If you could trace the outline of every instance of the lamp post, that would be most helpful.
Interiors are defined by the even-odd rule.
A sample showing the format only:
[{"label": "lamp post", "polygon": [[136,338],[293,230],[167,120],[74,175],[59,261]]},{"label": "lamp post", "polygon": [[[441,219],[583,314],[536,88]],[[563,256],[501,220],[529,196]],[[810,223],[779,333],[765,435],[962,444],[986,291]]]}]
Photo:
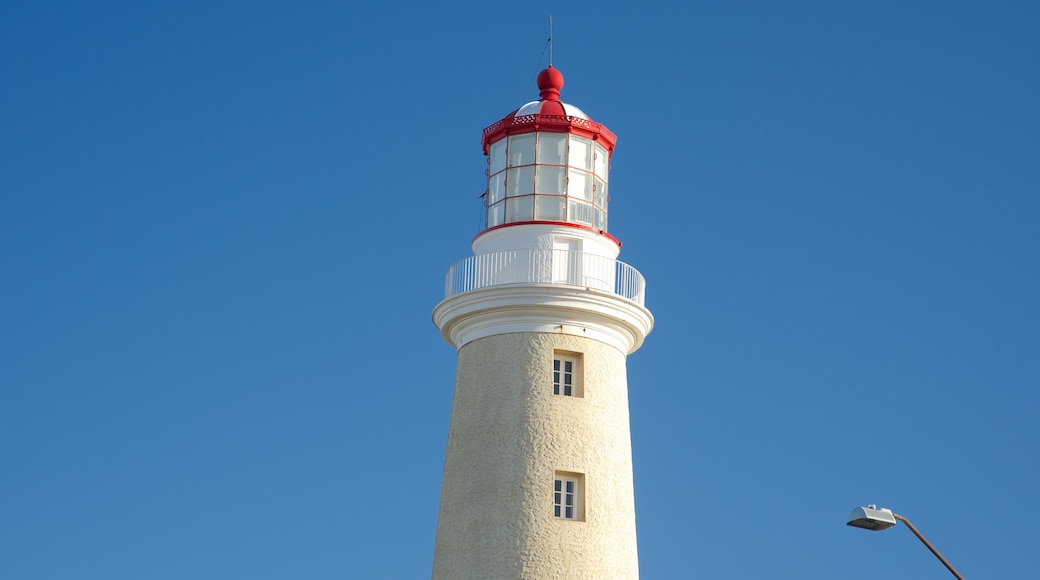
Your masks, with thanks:
[{"label": "lamp post", "polygon": [[864,507],[859,507],[853,510],[848,518],[847,525],[874,531],[884,530],[895,526],[897,521],[903,522],[918,538],[943,564],[958,580],[965,580],[927,539],[916,529],[908,519],[885,508],[877,508],[875,504]]}]

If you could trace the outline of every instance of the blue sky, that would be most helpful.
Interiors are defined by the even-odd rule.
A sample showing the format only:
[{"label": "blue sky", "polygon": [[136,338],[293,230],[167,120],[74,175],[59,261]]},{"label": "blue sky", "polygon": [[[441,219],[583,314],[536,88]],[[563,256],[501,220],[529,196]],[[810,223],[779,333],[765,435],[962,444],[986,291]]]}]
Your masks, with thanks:
[{"label": "blue sky", "polygon": [[893,578],[943,578],[949,575],[905,528],[873,534],[843,526],[852,507],[874,502],[906,515],[969,578],[1029,578],[1039,534],[1028,512],[1040,486],[1040,168],[1040,5],[1030,2],[774,2],[479,3],[181,2],[37,3],[5,6],[0,26],[0,467],[0,578],[424,578],[430,571],[456,356],[429,320],[449,264],[470,254],[484,188],[480,130],[534,97],[549,13],[555,24],[554,63],[567,77],[562,96],[619,135],[611,173],[610,232],[624,242],[621,258],[644,273],[657,327],[629,363],[640,565],[643,578],[873,578],[879,566]]}]

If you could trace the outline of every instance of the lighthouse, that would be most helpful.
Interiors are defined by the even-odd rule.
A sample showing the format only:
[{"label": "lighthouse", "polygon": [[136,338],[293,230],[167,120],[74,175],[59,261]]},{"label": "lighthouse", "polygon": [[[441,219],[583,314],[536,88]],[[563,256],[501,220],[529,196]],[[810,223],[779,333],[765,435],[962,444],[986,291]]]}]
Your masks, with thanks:
[{"label": "lighthouse", "polygon": [[472,240],[472,255],[449,267],[446,278],[445,299],[434,308],[433,321],[458,354],[457,367],[436,536],[433,575],[434,580],[537,579],[636,579],[638,569],[626,357],[640,347],[653,325],[653,315],[644,307],[645,279],[636,269],[618,260],[621,242],[608,232],[609,168],[617,136],[576,107],[560,100],[563,75],[550,65],[536,77],[541,96],[482,130],[482,148],[487,160],[484,225]]}]

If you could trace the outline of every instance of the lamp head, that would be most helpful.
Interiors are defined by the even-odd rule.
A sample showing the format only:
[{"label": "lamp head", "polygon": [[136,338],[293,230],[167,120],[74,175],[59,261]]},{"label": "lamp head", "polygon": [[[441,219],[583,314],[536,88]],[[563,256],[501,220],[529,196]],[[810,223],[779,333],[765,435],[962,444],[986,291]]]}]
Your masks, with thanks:
[{"label": "lamp head", "polygon": [[896,525],[896,520],[892,511],[885,508],[877,508],[874,504],[864,507],[859,507],[853,510],[850,514],[847,521],[847,525],[876,531],[890,528]]}]

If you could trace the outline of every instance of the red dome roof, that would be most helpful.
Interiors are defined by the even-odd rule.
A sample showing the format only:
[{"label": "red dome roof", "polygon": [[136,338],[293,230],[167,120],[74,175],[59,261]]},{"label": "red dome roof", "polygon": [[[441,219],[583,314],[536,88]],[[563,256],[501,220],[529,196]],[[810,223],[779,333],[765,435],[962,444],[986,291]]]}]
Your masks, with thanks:
[{"label": "red dome roof", "polygon": [[485,155],[488,154],[490,144],[510,135],[539,131],[572,133],[599,141],[611,155],[617,137],[604,126],[594,122],[579,108],[559,100],[559,95],[564,83],[563,75],[551,65],[539,73],[536,81],[540,91],[540,99],[526,104],[492,125],[484,129],[482,137],[482,145]]}]

